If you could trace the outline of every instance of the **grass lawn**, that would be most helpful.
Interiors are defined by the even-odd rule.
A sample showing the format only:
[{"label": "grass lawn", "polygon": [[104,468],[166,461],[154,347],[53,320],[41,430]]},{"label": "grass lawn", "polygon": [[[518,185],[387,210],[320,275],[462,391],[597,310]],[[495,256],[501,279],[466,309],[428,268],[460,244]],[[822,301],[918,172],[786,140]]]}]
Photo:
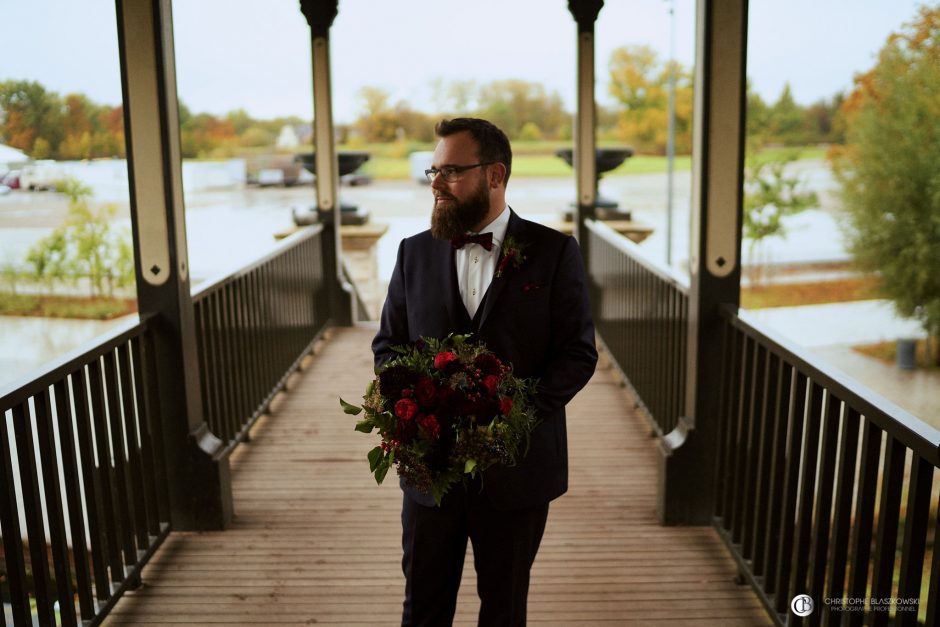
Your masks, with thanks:
[{"label": "grass lawn", "polygon": [[137,299],[102,298],[95,298],[68,296],[25,294],[16,294],[9,292],[0,292],[0,315],[106,320],[116,318],[137,311]]},{"label": "grass lawn", "polygon": [[[897,342],[893,341],[882,342],[853,346],[852,349],[857,352],[888,364],[892,364],[896,363],[897,355]],[[927,343],[927,339],[917,339],[915,345],[915,363],[918,368],[925,368],[933,371],[940,372],[940,364],[930,362],[928,358]],[[932,352],[936,353],[937,349],[935,346]]]},{"label": "grass lawn", "polygon": [[876,292],[877,279],[869,277],[860,277],[834,281],[795,283],[780,283],[757,286],[741,287],[741,306],[747,309],[756,309],[831,303],[864,300],[879,298]]}]

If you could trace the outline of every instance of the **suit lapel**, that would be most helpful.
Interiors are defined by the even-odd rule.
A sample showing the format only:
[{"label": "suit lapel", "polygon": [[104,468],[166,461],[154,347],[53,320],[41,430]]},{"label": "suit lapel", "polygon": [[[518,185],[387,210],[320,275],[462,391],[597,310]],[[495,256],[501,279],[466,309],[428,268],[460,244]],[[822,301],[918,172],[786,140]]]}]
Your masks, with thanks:
[{"label": "suit lapel", "polygon": [[[479,325],[481,329],[486,322],[488,316],[503,290],[505,285],[508,280],[508,275],[512,272],[512,268],[507,268],[500,277],[494,275],[484,300],[482,313]],[[510,215],[509,222],[506,233],[506,238],[512,237],[518,242],[523,240],[525,228],[523,221],[510,209]],[[500,254],[497,264],[497,268],[502,257],[502,254]]]},{"label": "suit lapel", "polygon": [[[461,311],[457,307],[463,308],[456,276],[456,268],[453,251],[449,241],[443,240],[434,240],[437,246],[436,257],[436,267],[440,269],[442,294],[448,317],[452,324],[459,324]],[[467,316],[464,309],[463,314]]]}]

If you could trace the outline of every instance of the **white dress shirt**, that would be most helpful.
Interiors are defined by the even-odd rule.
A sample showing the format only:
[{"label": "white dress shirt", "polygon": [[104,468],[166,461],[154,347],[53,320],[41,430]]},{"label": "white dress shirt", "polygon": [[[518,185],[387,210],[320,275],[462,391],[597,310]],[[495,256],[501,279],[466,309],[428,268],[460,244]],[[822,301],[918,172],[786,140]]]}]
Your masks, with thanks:
[{"label": "white dress shirt", "polygon": [[491,250],[487,251],[483,246],[474,243],[468,244],[455,251],[455,262],[460,295],[470,317],[474,317],[494,275],[508,226],[510,212],[508,206],[493,221],[482,229],[481,233],[491,232],[493,245]]}]

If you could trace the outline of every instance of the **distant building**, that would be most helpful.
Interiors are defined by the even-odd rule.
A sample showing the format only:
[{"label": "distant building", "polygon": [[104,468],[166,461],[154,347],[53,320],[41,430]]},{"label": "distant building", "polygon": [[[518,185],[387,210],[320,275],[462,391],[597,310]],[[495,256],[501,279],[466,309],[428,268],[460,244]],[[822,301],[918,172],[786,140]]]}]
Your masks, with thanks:
[{"label": "distant building", "polygon": [[292,149],[296,148],[301,144],[297,133],[294,127],[290,125],[284,125],[281,130],[276,142],[277,149]]}]

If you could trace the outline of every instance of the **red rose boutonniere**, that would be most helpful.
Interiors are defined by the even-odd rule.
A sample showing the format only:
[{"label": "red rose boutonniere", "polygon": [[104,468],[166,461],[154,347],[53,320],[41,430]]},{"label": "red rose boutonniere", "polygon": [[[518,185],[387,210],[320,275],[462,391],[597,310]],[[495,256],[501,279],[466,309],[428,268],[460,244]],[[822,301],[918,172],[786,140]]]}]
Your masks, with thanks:
[{"label": "red rose boutonniere", "polygon": [[502,256],[496,269],[495,276],[497,278],[501,277],[506,268],[511,264],[513,268],[518,269],[527,258],[524,253],[526,246],[518,242],[511,236],[507,236],[504,241],[501,248]]}]

